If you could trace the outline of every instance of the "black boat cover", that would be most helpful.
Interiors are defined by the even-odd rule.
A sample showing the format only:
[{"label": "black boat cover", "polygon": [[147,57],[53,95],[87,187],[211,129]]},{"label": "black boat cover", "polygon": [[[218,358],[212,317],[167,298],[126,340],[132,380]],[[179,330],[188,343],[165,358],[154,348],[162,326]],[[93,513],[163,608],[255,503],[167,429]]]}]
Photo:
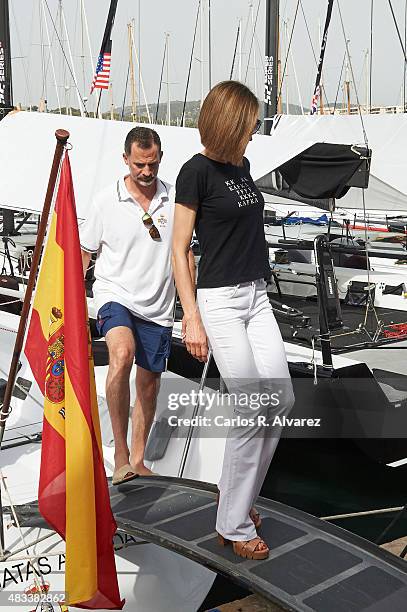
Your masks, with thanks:
[{"label": "black boat cover", "polygon": [[257,180],[256,184],[260,190],[270,194],[299,201],[316,206],[325,210],[330,210],[332,206],[332,199],[338,199],[345,196],[351,186],[356,187],[367,188],[370,168],[371,151],[363,147],[348,145],[328,143],[316,143],[262,178]]},{"label": "black boat cover", "polygon": [[366,157],[370,157],[370,153],[366,150],[362,151],[348,145],[325,143],[316,143],[278,168],[284,179],[293,190],[300,196],[319,199],[328,198],[341,198],[348,192],[354,175],[366,165]]}]

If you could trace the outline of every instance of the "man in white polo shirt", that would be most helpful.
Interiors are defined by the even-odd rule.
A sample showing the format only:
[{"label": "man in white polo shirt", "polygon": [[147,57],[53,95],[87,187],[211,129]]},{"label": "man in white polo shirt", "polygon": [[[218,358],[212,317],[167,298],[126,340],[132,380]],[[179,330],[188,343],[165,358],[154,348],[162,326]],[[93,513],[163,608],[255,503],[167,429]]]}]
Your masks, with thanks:
[{"label": "man in white polo shirt", "polygon": [[[165,369],[170,350],[175,292],[171,263],[171,246],[174,206],[172,187],[157,177],[162,154],[159,134],[150,128],[134,127],[126,137],[123,157],[129,173],[101,192],[94,198],[87,218],[80,228],[83,265],[86,272],[92,253],[97,253],[95,268],[94,299],[97,310],[97,326],[100,333],[105,336],[109,352],[109,366],[106,384],[106,393],[115,444],[115,465],[113,485],[140,475],[150,475],[151,471],[144,465],[144,449],[154,416],[161,374]],[[134,357],[137,365],[136,384],[137,398],[132,418],[132,436],[130,451],[127,444],[130,396],[129,379]]]}]

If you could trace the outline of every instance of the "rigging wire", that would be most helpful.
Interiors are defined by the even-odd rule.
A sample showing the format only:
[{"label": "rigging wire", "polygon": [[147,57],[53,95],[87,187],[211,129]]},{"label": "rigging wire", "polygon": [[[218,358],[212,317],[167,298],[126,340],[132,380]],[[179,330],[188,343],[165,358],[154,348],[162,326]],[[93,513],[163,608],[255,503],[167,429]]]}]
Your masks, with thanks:
[{"label": "rigging wire", "polygon": [[363,133],[364,141],[367,149],[368,147],[368,140],[363,118],[361,111],[361,108],[355,79],[353,67],[350,56],[349,49],[349,40],[347,39],[339,0],[337,0],[337,4],[340,18],[341,26],[344,38],[345,44],[346,53],[350,69],[356,97],[357,105]]},{"label": "rigging wire", "polygon": [[242,46],[245,47],[249,29],[250,15],[250,10],[247,15],[246,23],[245,24],[243,36],[242,41]]},{"label": "rigging wire", "polygon": [[209,89],[213,88],[212,87],[212,53],[211,30],[211,0],[208,0],[208,73]]},{"label": "rigging wire", "polygon": [[[49,68],[51,61],[51,54],[52,46],[54,42],[54,36],[55,32],[53,30],[51,39],[49,45],[49,53],[48,58],[45,69],[45,78],[47,78]],[[44,9],[43,11],[43,17],[46,29],[47,31],[46,17]]]},{"label": "rigging wire", "polygon": [[373,60],[373,18],[374,0],[371,0],[370,21],[370,65],[369,88],[369,111],[371,114],[372,104],[372,82]]},{"label": "rigging wire", "polygon": [[[308,24],[303,5],[302,0],[299,0],[299,1],[303,16],[307,32],[313,55],[316,68],[318,68],[318,61],[315,52]],[[328,99],[323,82],[321,84],[321,97],[324,96],[327,104],[329,103]]]},{"label": "rigging wire", "polygon": [[45,13],[44,5],[42,0],[42,11],[47,39],[49,47],[49,53],[47,65],[45,71],[45,80],[47,77],[49,66],[51,64],[54,82],[59,113],[62,114],[57,82],[52,52],[53,36],[51,40],[49,33],[48,25]]},{"label": "rigging wire", "polygon": [[[277,105],[281,97],[287,65],[293,37],[295,26],[299,8],[300,2],[300,0],[297,0],[297,3],[292,27],[288,46],[286,54],[284,66],[282,75],[281,79],[280,88],[278,94],[277,101]],[[286,111],[287,113],[287,108]]]},{"label": "rigging wire", "polygon": [[85,91],[86,84],[85,71],[85,53],[84,30],[84,17],[83,13],[82,8],[79,3],[80,3],[80,0],[78,0],[78,6],[77,11],[81,10],[80,11],[80,22],[81,26],[80,30],[81,46],[81,55],[82,73],[82,77],[83,91]]},{"label": "rigging wire", "polygon": [[167,50],[167,45],[168,39],[166,35],[165,41],[163,57],[160,79],[158,95],[157,102],[155,117],[155,122],[157,125],[158,118],[160,101],[161,91],[163,79],[164,69]]},{"label": "rigging wire", "polygon": [[401,46],[404,57],[405,62],[407,61],[406,50],[402,40],[400,32],[395,15],[392,4],[392,0],[388,0],[390,8],[394,22],[397,33]]},{"label": "rigging wire", "polygon": [[405,13],[404,18],[405,22],[404,41],[404,45],[395,15],[393,7],[391,0],[388,0],[393,19],[402,50],[404,58],[403,83],[403,112],[406,112],[406,67],[407,63],[406,46],[406,39],[407,33],[406,35],[407,21],[407,2],[405,8]]},{"label": "rigging wire", "polygon": [[265,68],[264,53],[265,52],[261,50],[260,42],[257,34],[255,31],[255,41],[257,44],[257,49],[259,53],[260,60],[263,73],[264,75]]},{"label": "rigging wire", "polygon": [[43,36],[43,19],[42,10],[43,6],[40,0],[38,0],[38,5],[40,33],[40,38],[41,60],[42,87],[41,94],[41,98],[45,101],[47,98],[46,84],[45,63],[45,56]]},{"label": "rigging wire", "polygon": [[185,94],[180,124],[182,128],[184,125],[185,111],[186,107],[187,97],[189,86],[191,72],[195,45],[197,29],[199,17],[200,12],[201,0],[199,0],[198,5],[195,25],[192,48],[190,57],[190,61],[187,79]]},{"label": "rigging wire", "polygon": [[[75,78],[69,62],[64,50],[62,42],[58,34],[55,22],[54,21],[48,4],[48,0],[44,0],[49,14],[50,18],[52,24],[63,54],[65,60],[72,78],[75,87],[77,91],[78,96],[83,106],[86,116],[88,116],[88,112],[86,108],[86,104],[81,94],[79,89]],[[66,111],[67,113],[67,108]]]},{"label": "rigging wire", "polygon": [[259,0],[258,3],[255,21],[251,38],[251,42],[249,52],[248,59],[245,76],[244,81],[246,82],[247,79],[250,62],[252,49],[256,30],[259,12],[260,6],[260,1],[262,0]]},{"label": "rigging wire", "polygon": [[[406,74],[407,64],[406,57],[404,61],[403,80],[403,112],[406,112]],[[406,0],[405,4],[404,19],[404,44],[405,50],[407,47],[407,0]]]},{"label": "rigging wire", "polygon": [[241,26],[240,21],[239,21],[236,38],[232,63],[230,74],[230,80],[232,80],[233,76],[235,62],[237,51],[238,44],[240,35],[240,30]]},{"label": "rigging wire", "polygon": [[341,86],[343,71],[345,66],[346,56],[346,51],[345,51],[343,60],[340,74],[338,82],[338,86],[335,99],[333,110],[332,114],[336,113],[335,112],[339,94],[340,86]]},{"label": "rigging wire", "polygon": [[12,1],[11,6],[12,18],[13,16],[14,24],[16,30],[16,34],[21,56],[23,69],[25,80],[26,92],[29,100],[31,99],[31,95],[29,83],[27,67],[25,61],[23,61],[27,59],[25,55],[24,57],[22,47],[20,34],[14,10],[14,4]]},{"label": "rigging wire", "polygon": [[123,98],[121,116],[121,121],[124,121],[125,103],[127,95],[128,82],[129,78],[130,70],[130,62],[129,60],[128,65],[126,80],[124,94]]},{"label": "rigging wire", "polygon": [[[349,51],[349,42],[346,36],[346,34],[339,0],[337,0],[337,4],[340,18],[341,26],[345,43],[346,54],[351,72],[352,79],[354,86],[358,110],[362,128],[365,146],[368,150],[368,139],[361,110],[358,93],[355,80],[354,73]],[[365,320],[366,322],[369,308],[373,310],[375,316],[379,327],[379,322],[371,295],[370,286],[370,274],[369,255],[367,249],[366,266],[368,293],[368,298],[366,306]],[[364,219],[366,219],[366,212],[365,189],[362,189],[362,204]],[[367,226],[365,223],[365,242],[368,243]]]}]

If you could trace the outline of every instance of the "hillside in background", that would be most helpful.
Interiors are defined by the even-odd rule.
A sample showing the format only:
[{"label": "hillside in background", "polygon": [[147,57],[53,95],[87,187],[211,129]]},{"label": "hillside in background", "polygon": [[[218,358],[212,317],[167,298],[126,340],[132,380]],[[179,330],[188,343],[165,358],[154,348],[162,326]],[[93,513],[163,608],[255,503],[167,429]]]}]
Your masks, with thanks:
[{"label": "hillside in background", "polygon": [[[114,120],[133,121],[143,123],[149,123],[147,109],[144,105],[137,107],[134,119],[132,116],[132,110],[131,106],[125,106],[124,110],[120,107],[114,107]],[[197,127],[197,123],[200,109],[200,100],[195,101],[188,101],[185,106],[185,118],[184,125],[187,127]],[[152,123],[167,124],[167,103],[160,103],[157,114],[157,104],[153,104],[147,105]],[[170,107],[171,117],[171,125],[180,125],[184,103],[183,101],[171,101]],[[289,109],[291,115],[302,115],[300,106],[291,103]],[[69,109],[71,115],[80,115],[80,111],[75,108]],[[111,115],[110,110],[103,112],[103,118],[110,119]],[[261,103],[260,108],[260,118],[263,119],[263,106]],[[48,112],[59,113],[59,109],[53,109]],[[304,109],[305,114],[309,114],[309,109]],[[66,114],[66,109],[62,108],[62,114]],[[285,113],[285,106],[283,103],[283,113]],[[32,107],[32,110],[38,110],[37,107]]]},{"label": "hillside in background", "polygon": [[[186,103],[185,112],[185,126],[190,127],[197,127],[197,123],[200,109],[200,100],[196,101],[190,101]],[[153,123],[167,123],[167,103],[160,103],[157,115],[157,104],[153,104],[149,105],[149,111]],[[181,121],[183,106],[183,101],[171,101],[170,109],[171,113],[171,125],[180,125]],[[136,120],[140,122],[147,122],[148,119],[145,105],[138,108]],[[289,109],[291,115],[298,115],[302,114],[300,106],[291,103]],[[132,121],[131,107],[125,106],[124,119],[128,121]],[[116,119],[121,119],[122,109],[115,108],[114,114]],[[260,118],[263,118],[263,106],[261,103],[260,108]],[[283,104],[283,113],[286,113],[285,104]],[[104,116],[110,117],[110,113],[104,113]],[[309,114],[309,109],[304,109],[305,113]]]}]

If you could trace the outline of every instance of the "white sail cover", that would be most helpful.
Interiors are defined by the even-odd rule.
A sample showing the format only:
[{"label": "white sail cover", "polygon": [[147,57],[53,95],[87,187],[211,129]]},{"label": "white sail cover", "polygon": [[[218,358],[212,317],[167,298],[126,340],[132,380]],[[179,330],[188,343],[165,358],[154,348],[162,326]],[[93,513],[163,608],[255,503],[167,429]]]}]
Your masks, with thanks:
[{"label": "white sail cover", "polygon": [[[0,121],[0,207],[35,212],[42,210],[56,142],[55,131],[60,128],[69,130],[72,149],[70,153],[78,214],[80,218],[84,217],[90,200],[97,191],[127,172],[122,157],[124,138],[135,123],[102,120],[45,113],[17,112]],[[271,136],[256,135],[248,146],[247,155],[250,160],[253,178],[257,180],[317,142],[349,144],[364,144],[360,118],[356,116],[281,116]],[[398,210],[407,210],[407,164],[405,150],[407,143],[407,115],[372,115],[363,117],[369,146],[373,151],[369,189],[365,191],[366,207],[370,209],[387,210],[392,213]],[[164,154],[159,175],[173,185],[181,165],[195,153],[202,150],[198,131],[193,128],[153,126],[160,134]],[[352,188],[346,197],[337,202],[338,206],[362,208],[362,189]]]}]

